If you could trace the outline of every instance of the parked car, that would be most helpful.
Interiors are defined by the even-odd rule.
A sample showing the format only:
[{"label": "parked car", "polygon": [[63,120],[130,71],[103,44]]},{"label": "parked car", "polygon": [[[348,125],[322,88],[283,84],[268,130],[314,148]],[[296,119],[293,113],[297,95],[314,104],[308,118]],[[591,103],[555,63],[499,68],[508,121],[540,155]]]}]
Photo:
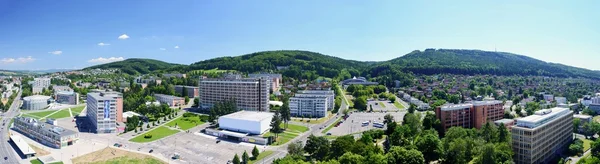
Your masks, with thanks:
[{"label": "parked car", "polygon": [[153,149],[151,149],[150,148],[149,153],[152,153],[153,151]]},{"label": "parked car", "polygon": [[329,136],[332,134],[330,133],[325,134]]},{"label": "parked car", "polygon": [[216,142],[217,144],[221,142],[221,140],[216,140]]}]

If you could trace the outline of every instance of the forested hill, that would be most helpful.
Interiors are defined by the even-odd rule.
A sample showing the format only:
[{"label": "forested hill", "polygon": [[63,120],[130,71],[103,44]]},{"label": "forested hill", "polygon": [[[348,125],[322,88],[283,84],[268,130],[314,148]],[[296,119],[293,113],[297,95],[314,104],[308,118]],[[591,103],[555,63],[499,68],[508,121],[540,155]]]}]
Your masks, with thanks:
[{"label": "forested hill", "polygon": [[329,56],[318,53],[306,51],[294,51],[282,50],[280,51],[267,51],[254,53],[235,57],[221,57],[193,63],[190,67],[195,70],[204,69],[204,70],[217,68],[221,70],[236,70],[249,73],[271,70],[278,70],[277,67],[286,67],[283,72],[291,77],[298,77],[302,74],[309,74],[306,76],[319,75],[329,77],[337,77],[341,69],[350,69],[355,71],[356,73],[369,65],[370,63],[343,59],[337,57]]},{"label": "forested hill", "polygon": [[86,68],[84,69],[94,69],[98,68],[103,69],[120,69],[123,73],[132,74],[130,75],[139,74],[146,74],[154,71],[165,70],[169,69],[174,67],[181,66],[180,64],[174,64],[152,59],[144,59],[132,58],[121,61],[98,65]]},{"label": "forested hill", "polygon": [[397,66],[406,71],[412,72],[416,74],[437,74],[441,73],[460,74],[471,74],[516,75],[532,75],[562,77],[583,77],[587,78],[600,79],[600,72],[581,68],[546,62],[525,56],[502,52],[495,52],[476,50],[428,49],[424,51],[414,51],[404,56],[380,63],[382,65],[389,64]]}]

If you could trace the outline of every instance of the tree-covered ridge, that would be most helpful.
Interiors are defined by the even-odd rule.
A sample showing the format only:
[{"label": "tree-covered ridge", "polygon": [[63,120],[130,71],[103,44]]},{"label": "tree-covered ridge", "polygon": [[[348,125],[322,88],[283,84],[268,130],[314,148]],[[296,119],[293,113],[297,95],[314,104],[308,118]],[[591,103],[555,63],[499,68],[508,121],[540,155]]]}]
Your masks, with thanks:
[{"label": "tree-covered ridge", "polygon": [[476,50],[430,49],[423,51],[414,51],[404,56],[381,63],[382,64],[389,64],[396,65],[404,70],[419,74],[437,74],[441,73],[462,74],[472,75],[477,74],[508,75],[522,75],[526,76],[531,75],[542,76],[565,77],[580,77],[598,79],[600,78],[600,72],[579,68],[546,62],[525,56],[502,52],[496,52]]},{"label": "tree-covered ridge", "polygon": [[[336,57],[324,55],[319,53],[306,51],[299,51],[282,50],[278,51],[266,51],[233,57],[223,57],[206,60],[195,63],[190,66],[193,69],[203,69],[205,70],[217,68],[223,70],[236,70],[249,73],[264,71],[268,71],[277,70],[277,66],[284,67],[289,67],[290,70],[300,70],[315,71],[316,74],[326,77],[336,77],[341,69],[356,69],[356,70],[364,68],[368,65],[367,62],[348,60]],[[303,72],[290,72],[290,74],[300,74]]]},{"label": "tree-covered ridge", "polygon": [[139,74],[146,74],[154,71],[165,70],[181,65],[177,64],[169,63],[157,60],[147,59],[132,58],[121,61],[98,65],[86,68],[84,69],[94,69],[98,68],[103,69],[119,69],[124,73],[132,75]]}]

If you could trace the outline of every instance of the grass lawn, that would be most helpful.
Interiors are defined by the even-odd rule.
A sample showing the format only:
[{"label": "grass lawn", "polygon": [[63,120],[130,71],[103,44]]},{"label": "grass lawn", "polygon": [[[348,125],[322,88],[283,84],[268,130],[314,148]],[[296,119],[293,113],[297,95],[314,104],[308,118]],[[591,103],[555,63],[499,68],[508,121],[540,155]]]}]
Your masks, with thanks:
[{"label": "grass lawn", "polygon": [[[260,163],[263,158],[267,157],[275,152],[271,151],[263,151],[265,152],[261,152],[257,158],[253,160],[252,159],[247,163],[252,164],[256,162]],[[249,155],[251,155],[250,153]]]},{"label": "grass lawn", "polygon": [[[344,95],[348,101],[346,102],[350,108],[354,107],[353,100],[352,102],[353,98],[351,95]],[[345,99],[342,100],[345,101]]]},{"label": "grass lawn", "polygon": [[583,151],[585,152],[591,148],[591,145],[592,141],[587,139],[582,139],[583,141],[583,145],[584,149]]},{"label": "grass lawn", "polygon": [[175,127],[176,123],[178,127],[183,130],[187,130],[202,124],[204,124],[205,123],[201,121],[199,117],[178,117],[178,118],[166,124],[168,126]]},{"label": "grass lawn", "polygon": [[25,114],[20,115],[23,117],[29,117],[37,119],[38,119],[42,118],[34,115]]},{"label": "grass lawn", "polygon": [[72,111],[73,115],[77,115],[82,112],[85,106],[77,106],[79,107],[75,107],[71,108],[71,113]]},{"label": "grass lawn", "polygon": [[383,104],[385,103],[380,102],[378,104],[383,108],[387,107]]},{"label": "grass lawn", "polygon": [[[285,130],[287,131],[295,133],[302,133],[308,131],[308,127],[302,126],[300,125],[288,124],[288,128]],[[280,127],[284,128],[284,124],[280,124]]]},{"label": "grass lawn", "polygon": [[594,116],[593,119],[594,120],[597,122],[600,122],[600,115],[596,116]]},{"label": "grass lawn", "polygon": [[[172,130],[166,127],[162,126],[159,127],[154,129],[150,131],[137,136],[137,137],[130,139],[129,141],[140,143],[150,142],[153,141],[175,134],[181,131],[176,130]],[[145,135],[148,134],[152,135],[152,137],[147,139],[148,138],[144,138],[144,134]]]},{"label": "grass lawn", "polygon": [[342,117],[339,118],[325,129],[321,132],[324,134],[326,133],[331,129],[339,122],[344,118]]},{"label": "grass lawn", "polygon": [[45,117],[57,111],[55,110],[51,110],[53,111],[46,111],[31,113],[26,113],[22,115],[26,115],[33,116],[39,118]]},{"label": "grass lawn", "polygon": [[[278,134],[278,137],[276,142],[275,142],[271,144],[275,146],[284,144],[288,142],[302,133],[308,131],[308,127],[303,126],[299,125],[288,124],[288,128],[282,133]],[[269,132],[268,132],[263,135],[263,137],[265,137],[273,136],[275,135]],[[284,128],[284,124],[280,124],[280,127]]]},{"label": "grass lawn", "polygon": [[46,117],[49,118],[57,119],[70,117],[70,113],[68,109],[64,109],[56,113],[49,116]]},{"label": "grass lawn", "polygon": [[402,104],[397,101],[394,101],[394,106],[399,109],[401,110],[406,108],[402,105]]},{"label": "grass lawn", "polygon": [[[33,164],[44,164],[38,159],[33,159],[35,160],[31,160],[30,163]],[[48,163],[51,164],[63,164],[63,162],[55,162],[53,163]]]}]

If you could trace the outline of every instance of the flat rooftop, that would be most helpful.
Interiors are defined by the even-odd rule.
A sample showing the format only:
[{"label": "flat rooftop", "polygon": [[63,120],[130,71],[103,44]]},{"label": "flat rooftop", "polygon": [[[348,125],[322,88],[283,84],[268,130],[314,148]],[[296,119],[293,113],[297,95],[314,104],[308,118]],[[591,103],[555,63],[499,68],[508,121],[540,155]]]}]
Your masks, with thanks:
[{"label": "flat rooftop", "polygon": [[566,108],[554,107],[556,108],[546,109],[540,110],[535,112],[535,114],[525,117],[515,119],[517,120],[517,126],[522,127],[530,128],[534,128],[542,125],[548,122],[549,122],[559,116],[561,116],[569,113],[571,111],[567,108]]},{"label": "flat rooftop", "polygon": [[589,119],[593,117],[589,115],[588,115],[574,114],[573,117],[583,119]]},{"label": "flat rooftop", "polygon": [[494,123],[498,123],[496,124],[502,123],[506,125],[506,124],[511,123],[515,121],[514,119],[502,119],[500,120],[494,121]]},{"label": "flat rooftop", "polygon": [[26,143],[24,139],[20,136],[16,135],[11,135],[10,138],[20,150],[24,155],[29,155],[37,153],[30,147],[28,143]]},{"label": "flat rooftop", "polygon": [[474,105],[470,104],[452,104],[450,105],[445,105],[440,108],[443,112],[444,111],[459,110],[467,108],[470,108]]},{"label": "flat rooftop", "polygon": [[486,101],[474,101],[472,102],[474,106],[489,105],[502,104],[502,101],[496,100],[490,100]]},{"label": "flat rooftop", "polygon": [[267,112],[247,111],[242,110],[237,112],[222,116],[219,118],[225,118],[242,120],[253,121],[261,121],[267,119],[271,120],[274,114],[274,113]]}]

